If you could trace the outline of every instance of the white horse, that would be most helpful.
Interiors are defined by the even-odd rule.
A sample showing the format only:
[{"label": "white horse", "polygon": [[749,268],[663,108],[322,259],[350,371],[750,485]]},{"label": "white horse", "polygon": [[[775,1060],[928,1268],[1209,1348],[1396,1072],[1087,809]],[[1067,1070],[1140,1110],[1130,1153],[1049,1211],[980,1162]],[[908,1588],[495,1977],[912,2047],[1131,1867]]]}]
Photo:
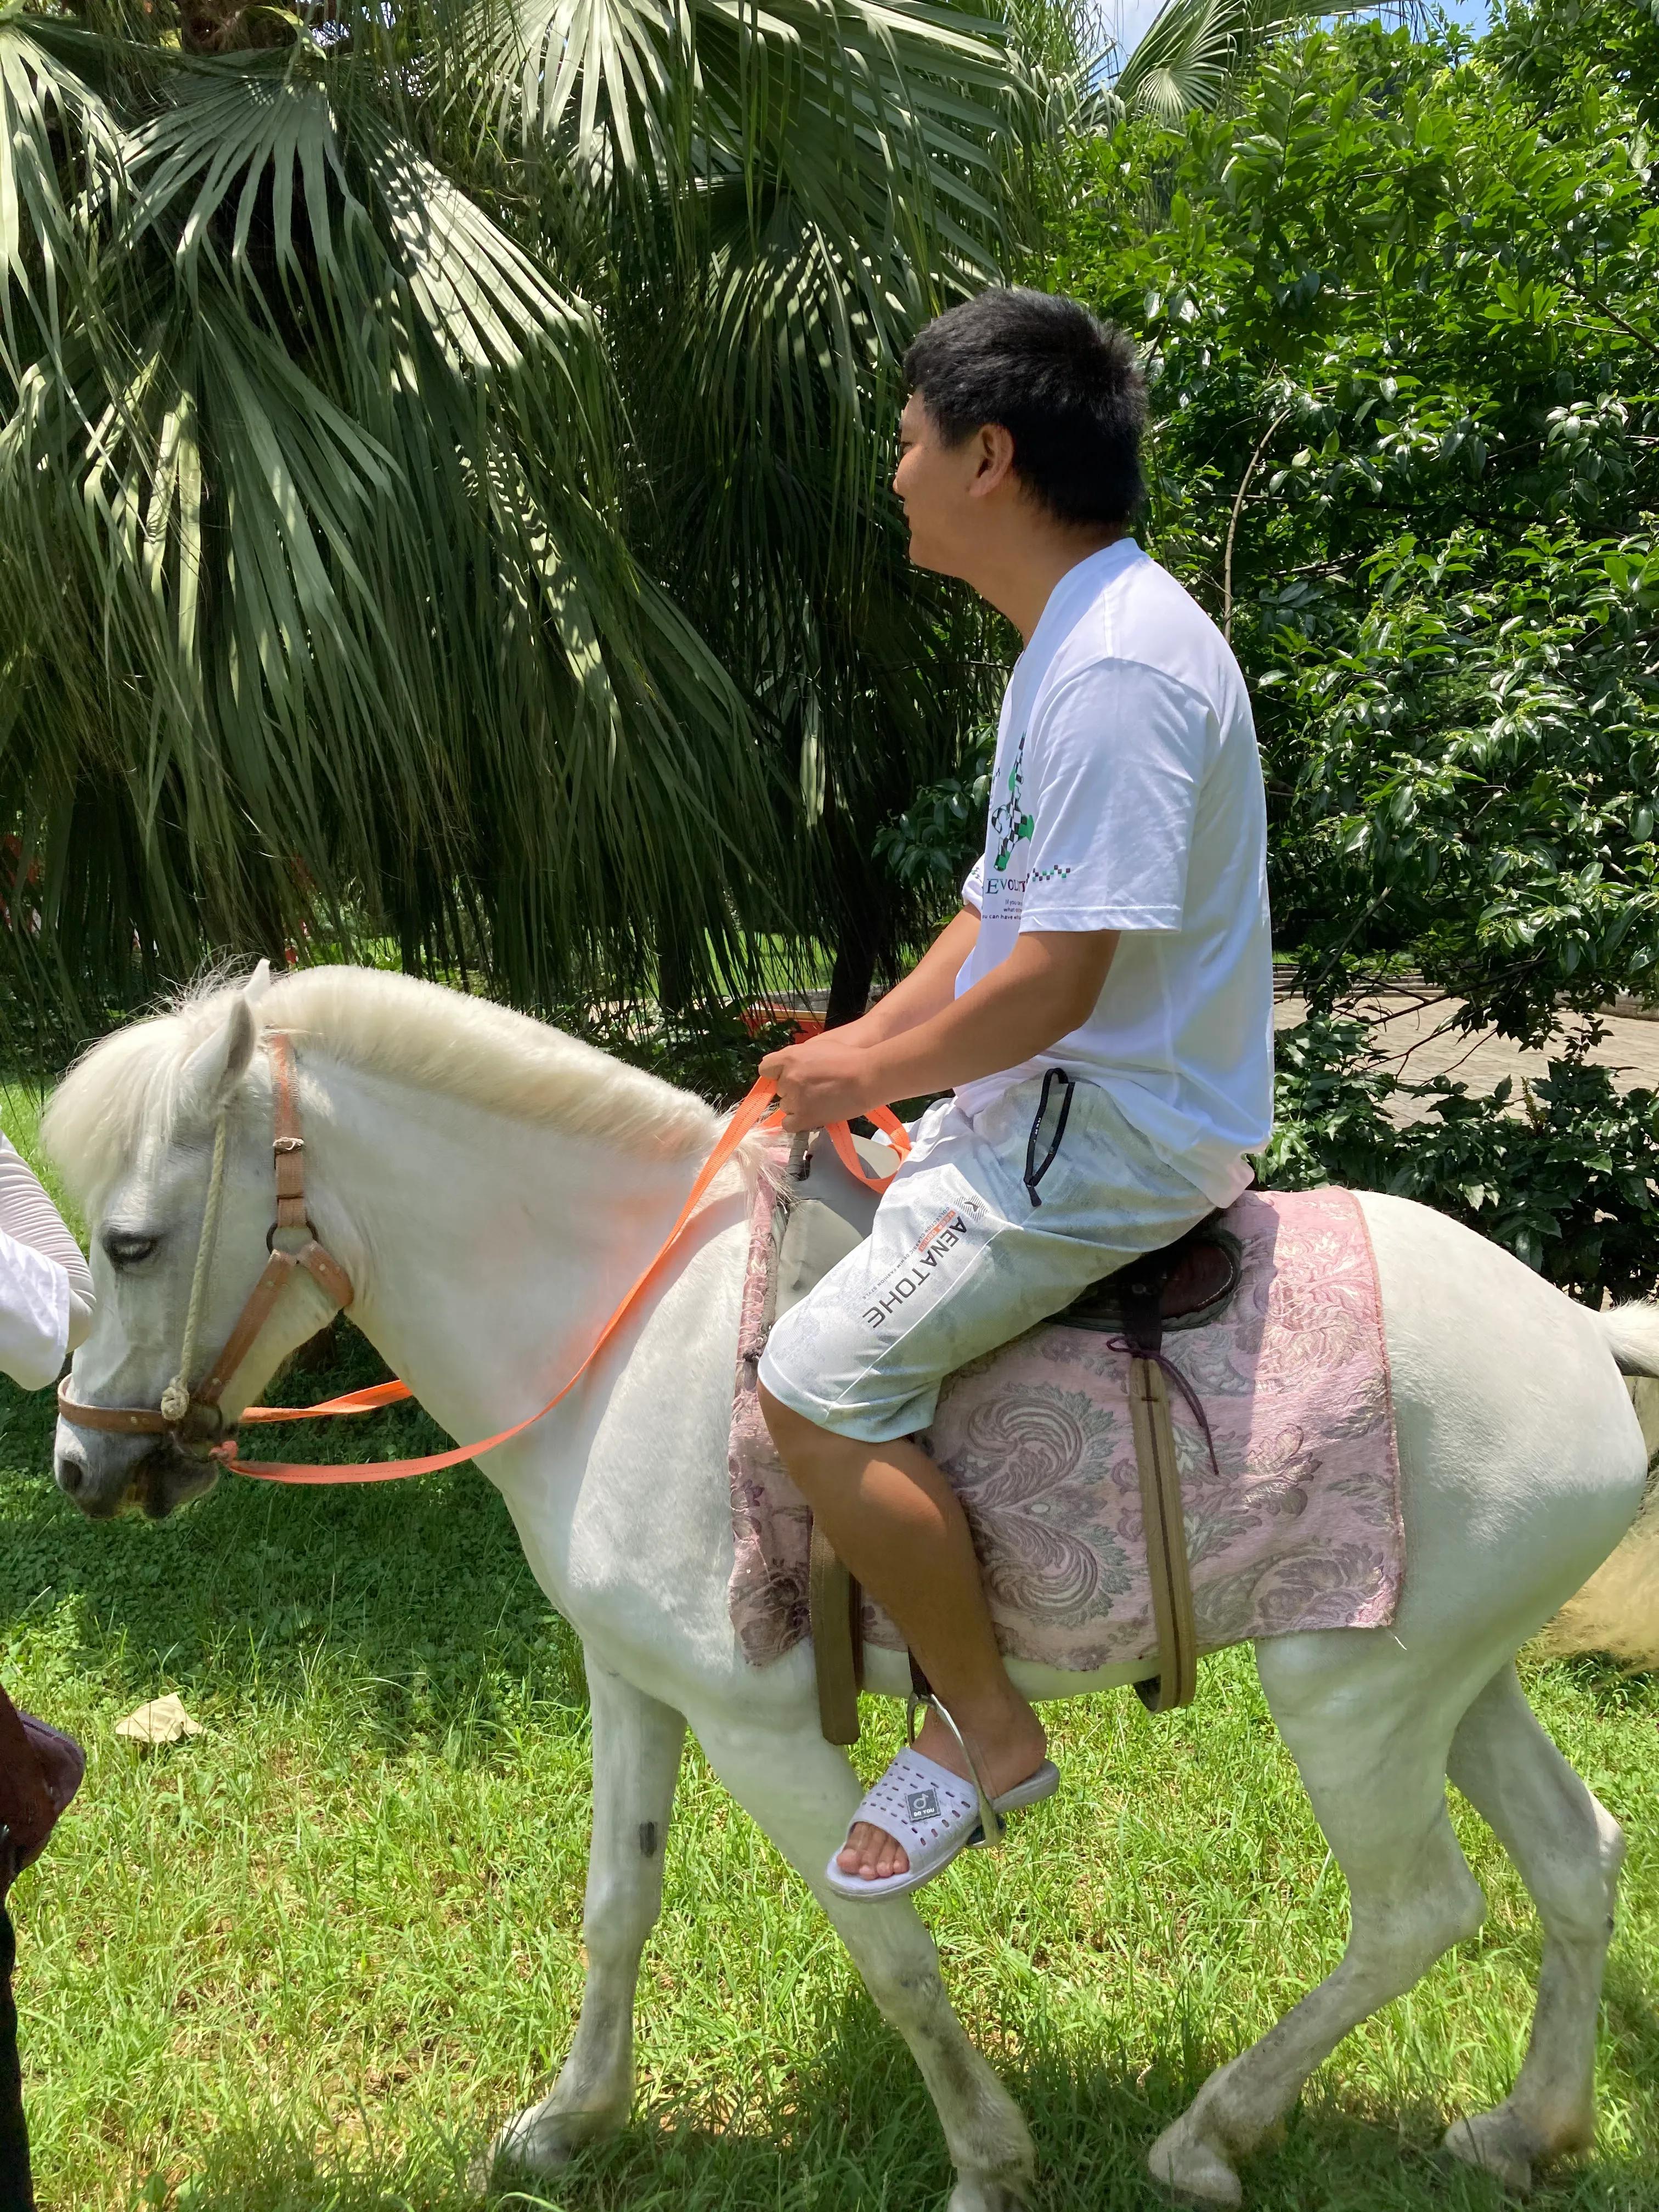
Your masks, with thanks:
[{"label": "white horse", "polygon": [[[1525,2063],[1505,2100],[1451,2127],[1449,2150],[1515,2185],[1593,2136],[1595,2026],[1623,1845],[1619,1828],[1543,1734],[1518,1688],[1513,1656],[1618,1547],[1642,1503],[1647,1455],[1620,1368],[1659,1374],[1659,1307],[1601,1314],[1572,1304],[1504,1253],[1431,1210],[1367,1194],[1393,1369],[1407,1551],[1403,1597],[1395,1629],[1286,1635],[1256,1647],[1262,1686],[1351,1892],[1351,1935],[1340,1965],[1255,2045],[1217,2070],[1150,2152],[1159,2180],[1209,2204],[1239,2203],[1237,2160],[1273,2137],[1307,2078],[1346,2033],[1480,1927],[1484,1903],[1447,1818],[1448,1775],[1494,1826],[1534,1899],[1545,1932],[1539,2003]],[[720,1126],[704,1103],[511,1012],[398,976],[335,968],[206,994],[98,1045],[56,1095],[46,1139],[92,1220],[97,1323],[72,1372],[78,1400],[153,1407],[177,1367],[216,1119],[228,1112],[224,1209],[198,1340],[222,1343],[263,1264],[272,1210],[272,1085],[261,1027],[295,1039],[313,1220],[356,1285],[355,1322],[456,1437],[489,1433],[544,1403],[657,1245]],[[821,1879],[860,1792],[848,1759],[821,1739],[807,1650],[757,1671],[739,1651],[726,1605],[733,1544],[725,1469],[751,1157],[717,1185],[659,1294],[559,1410],[488,1460],[540,1585],[582,1638],[592,1698],[594,1808],[586,1911],[586,1989],[573,2044],[550,2094],[497,2138],[498,2172],[540,2178],[629,2118],[636,1968],[661,1900],[662,1852],[688,1722],[717,1773],[817,1895],[931,2087],[957,2173],[950,2212],[1000,2212],[1025,2203],[1033,2151],[1020,2112],[955,2018],[929,1936],[908,1900],[843,1901]],[[157,1516],[211,1485],[217,1468],[167,1441],[59,1426],[57,1481],[93,1516],[137,1503]],[[225,1396],[234,1415],[325,1316],[315,1285],[296,1275]],[[1078,1695],[1127,1681],[1133,1669],[1064,1677],[1017,1665],[1014,1678],[1033,1696]],[[1659,1613],[1656,1547],[1620,1601]],[[902,1693],[903,1662],[872,1650],[873,1688]]]}]

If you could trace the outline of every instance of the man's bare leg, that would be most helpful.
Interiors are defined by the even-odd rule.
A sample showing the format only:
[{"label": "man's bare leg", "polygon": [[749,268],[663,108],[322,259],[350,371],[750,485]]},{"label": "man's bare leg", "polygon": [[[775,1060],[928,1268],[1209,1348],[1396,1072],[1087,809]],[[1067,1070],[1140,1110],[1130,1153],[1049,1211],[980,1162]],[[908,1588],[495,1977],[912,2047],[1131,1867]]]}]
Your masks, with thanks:
[{"label": "man's bare leg", "polygon": [[[1030,1778],[1044,1759],[1047,1741],[1038,1717],[1012,1685],[1000,1656],[965,1516],[948,1482],[927,1454],[906,1440],[872,1445],[823,1430],[777,1401],[762,1386],[761,1404],[774,1443],[830,1543],[854,1575],[890,1613],[971,1747],[989,1794],[997,1796]],[[902,1846],[882,1829],[856,1823],[837,1862],[844,1873],[875,1880],[905,1871],[909,1863]],[[935,1762],[967,1778],[961,1751],[945,1725],[930,1712],[918,1737],[918,1748]]]}]

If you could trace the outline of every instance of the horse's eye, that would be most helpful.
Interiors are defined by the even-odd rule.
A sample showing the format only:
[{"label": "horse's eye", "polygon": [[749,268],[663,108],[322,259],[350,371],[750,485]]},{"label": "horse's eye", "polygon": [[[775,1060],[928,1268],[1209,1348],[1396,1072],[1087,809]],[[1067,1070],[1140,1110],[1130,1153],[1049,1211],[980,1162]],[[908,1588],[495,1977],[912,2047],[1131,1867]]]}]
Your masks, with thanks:
[{"label": "horse's eye", "polygon": [[160,1241],[157,1236],[140,1231],[110,1230],[106,1232],[102,1241],[106,1255],[117,1268],[131,1268],[141,1263],[154,1253]]}]

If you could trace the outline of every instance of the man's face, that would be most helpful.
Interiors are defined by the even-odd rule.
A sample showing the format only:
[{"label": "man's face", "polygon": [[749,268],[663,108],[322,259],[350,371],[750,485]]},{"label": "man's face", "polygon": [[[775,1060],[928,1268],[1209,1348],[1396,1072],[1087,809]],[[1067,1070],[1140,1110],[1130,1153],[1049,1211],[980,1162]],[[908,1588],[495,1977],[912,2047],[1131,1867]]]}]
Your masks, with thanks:
[{"label": "man's face", "polygon": [[986,495],[1004,480],[1006,466],[997,466],[999,441],[1011,444],[1005,431],[991,425],[953,447],[945,443],[919,392],[912,394],[905,404],[899,424],[899,456],[892,485],[903,507],[910,533],[910,558],[918,567],[953,576],[970,574],[974,563],[974,550],[988,521]]}]

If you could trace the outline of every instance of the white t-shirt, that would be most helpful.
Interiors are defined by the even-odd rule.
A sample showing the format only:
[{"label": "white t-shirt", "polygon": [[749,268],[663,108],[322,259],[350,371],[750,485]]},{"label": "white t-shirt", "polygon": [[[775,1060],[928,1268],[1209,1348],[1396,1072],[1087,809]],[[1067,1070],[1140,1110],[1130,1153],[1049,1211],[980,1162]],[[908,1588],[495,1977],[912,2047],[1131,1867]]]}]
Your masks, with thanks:
[{"label": "white t-shirt", "polygon": [[975,1115],[1012,1085],[1053,1066],[1102,1087],[1155,1149],[1218,1206],[1231,1202],[1250,1180],[1243,1156],[1264,1146],[1273,1126],[1273,988],[1262,774],[1244,682],[1227,643],[1185,589],[1127,538],[1079,562],[1056,586],[1008,684],[1000,717],[985,852],[963,885],[963,901],[981,915],[976,945],[957,979],[957,996],[1007,957],[1020,930],[1123,932],[1103,992],[1089,1020],[1031,1060],[958,1088],[959,1103]]},{"label": "white t-shirt", "polygon": [[0,1370],[26,1390],[41,1389],[56,1380],[67,1351],[70,1321],[70,1285],[66,1270],[52,1259],[0,1230]]}]

